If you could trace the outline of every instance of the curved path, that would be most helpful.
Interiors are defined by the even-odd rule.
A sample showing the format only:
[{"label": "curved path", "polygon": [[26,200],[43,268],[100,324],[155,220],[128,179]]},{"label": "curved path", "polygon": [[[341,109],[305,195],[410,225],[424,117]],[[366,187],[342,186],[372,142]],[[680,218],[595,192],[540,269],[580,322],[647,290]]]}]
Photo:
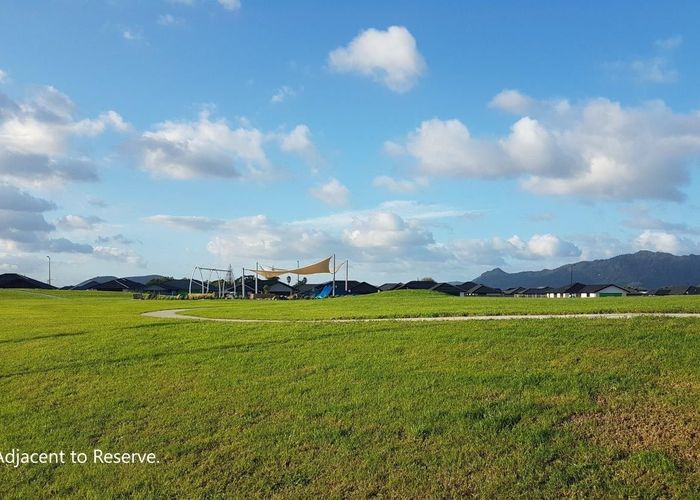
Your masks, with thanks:
[{"label": "curved path", "polygon": [[483,315],[461,316],[411,317],[381,318],[361,318],[289,320],[281,319],[247,319],[225,318],[215,318],[194,316],[178,313],[192,309],[172,309],[142,313],[142,316],[165,319],[173,319],[241,323],[317,323],[321,322],[340,323],[389,321],[425,322],[436,321],[473,321],[494,320],[547,319],[563,318],[586,319],[627,319],[643,317],[692,318],[700,318],[700,313],[592,313],[564,314],[539,314]]}]

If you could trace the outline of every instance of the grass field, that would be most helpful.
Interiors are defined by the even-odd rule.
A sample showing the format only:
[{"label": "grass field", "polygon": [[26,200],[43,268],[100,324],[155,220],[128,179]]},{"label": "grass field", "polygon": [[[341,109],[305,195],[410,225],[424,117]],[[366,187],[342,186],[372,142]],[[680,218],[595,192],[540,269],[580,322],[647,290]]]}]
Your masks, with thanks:
[{"label": "grass field", "polygon": [[460,299],[421,292],[317,301],[280,302],[136,301],[118,293],[0,291],[0,451],[69,451],[154,452],[160,463],[123,465],[85,464],[0,466],[0,497],[33,498],[53,495],[85,497],[150,496],[458,496],[700,496],[700,319],[641,318],[625,320],[583,320],[561,319],[482,322],[299,324],[227,324],[143,318],[141,311],[189,307],[197,314],[221,317],[310,318],[563,312],[640,311],[700,312],[700,303],[695,297],[564,300]]},{"label": "grass field", "polygon": [[[198,316],[226,318],[257,319],[322,319],[345,318],[376,318],[477,315],[539,314],[593,313],[650,312],[689,312],[700,313],[700,296],[632,297],[611,297],[596,299],[570,299],[479,297],[456,297],[436,292],[408,290],[360,296],[338,298],[330,300],[274,301],[217,301],[204,308],[187,313]],[[180,302],[180,307],[189,307],[189,302]]]}]

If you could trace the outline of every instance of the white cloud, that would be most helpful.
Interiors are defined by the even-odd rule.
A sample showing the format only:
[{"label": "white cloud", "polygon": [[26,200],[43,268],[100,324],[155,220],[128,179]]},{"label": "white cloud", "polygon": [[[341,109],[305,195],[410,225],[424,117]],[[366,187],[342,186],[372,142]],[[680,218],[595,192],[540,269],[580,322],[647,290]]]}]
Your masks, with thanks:
[{"label": "white cloud", "polygon": [[516,235],[506,239],[498,237],[486,239],[456,240],[447,244],[450,251],[455,255],[458,260],[464,260],[483,265],[503,265],[507,258],[519,260],[554,260],[571,258],[580,256],[582,252],[576,245],[551,234],[535,234],[526,241]]},{"label": "white cloud", "polygon": [[100,217],[94,216],[66,215],[57,220],[56,225],[59,228],[65,231],[84,230],[92,230],[97,225],[104,222]]},{"label": "white cloud", "polygon": [[256,175],[266,170],[270,165],[263,147],[265,136],[260,130],[246,126],[231,128],[224,119],[211,120],[208,111],[203,111],[196,122],[179,122],[167,121],[157,124],[153,130],[145,132],[131,146],[139,161],[142,168],[157,176],[179,179],[190,179],[198,177],[213,177],[230,178]]},{"label": "white cloud", "polygon": [[700,113],[676,113],[659,101],[648,102],[638,107],[625,107],[618,103],[600,97],[572,107],[565,101],[537,101],[531,116],[524,116],[514,123],[508,135],[498,139],[473,137],[466,126],[457,119],[443,120],[436,118],[424,121],[399,147],[415,160],[420,174],[427,176],[447,176],[471,178],[511,177],[521,179],[523,187],[535,193],[594,199],[620,200],[653,199],[679,200],[685,198],[680,188],[689,181],[689,168],[700,156]]},{"label": "white cloud", "polygon": [[634,241],[634,246],[640,250],[650,250],[670,253],[678,255],[700,252],[700,245],[693,241],[687,238],[683,238],[669,232],[654,230],[644,230]]},{"label": "white cloud", "polygon": [[630,211],[630,218],[622,222],[627,227],[635,229],[652,230],[658,230],[675,233],[689,234],[700,235],[700,227],[690,225],[683,223],[675,223],[665,221],[651,215],[648,209],[634,209]]},{"label": "white cloud", "polygon": [[493,97],[489,104],[490,107],[517,114],[524,114],[531,110],[534,106],[535,102],[531,97],[524,95],[517,90],[511,89],[506,89]]},{"label": "white cloud", "polygon": [[287,134],[282,134],[280,137],[280,147],[284,152],[293,153],[304,155],[308,154],[315,149],[311,140],[310,130],[307,125],[302,124],[296,126],[292,131]]},{"label": "white cloud", "polygon": [[129,126],[117,112],[111,110],[100,114],[97,118],[76,120],[76,108],[73,102],[66,96],[53,87],[40,87],[29,100],[15,102],[8,98],[0,99],[0,179],[28,185],[41,185],[70,180],[96,180],[97,176],[96,169],[89,158],[73,155],[70,149],[71,140],[99,135],[110,129],[120,133],[128,130]]},{"label": "white cloud", "polygon": [[271,103],[276,104],[284,102],[287,98],[295,96],[295,91],[291,88],[287,86],[283,86],[278,89],[274,93],[271,98]]},{"label": "white cloud", "polygon": [[418,51],[414,37],[404,26],[391,26],[386,30],[369,29],[362,32],[351,41],[347,46],[338,48],[329,53],[328,59],[330,67],[336,71],[344,73],[356,73],[370,77],[382,83],[392,90],[398,92],[406,92],[414,86],[418,78],[424,73],[426,65],[422,56]]},{"label": "white cloud", "polygon": [[8,76],[7,72],[1,69],[0,70],[0,84],[3,83],[4,83],[8,80]]},{"label": "white cloud", "polygon": [[417,177],[413,179],[397,179],[390,176],[382,175],[374,178],[373,183],[373,187],[384,188],[392,192],[399,193],[404,193],[413,192],[425,187],[428,185],[428,180],[424,177]]},{"label": "white cloud", "polygon": [[350,193],[349,189],[333,177],[327,183],[310,189],[309,191],[312,196],[326,204],[332,206],[341,207],[347,205]]},{"label": "white cloud", "polygon": [[225,221],[202,216],[184,216],[162,215],[155,215],[144,218],[144,221],[150,223],[159,224],[181,229],[194,230],[199,230],[203,231],[212,230],[223,225]]}]

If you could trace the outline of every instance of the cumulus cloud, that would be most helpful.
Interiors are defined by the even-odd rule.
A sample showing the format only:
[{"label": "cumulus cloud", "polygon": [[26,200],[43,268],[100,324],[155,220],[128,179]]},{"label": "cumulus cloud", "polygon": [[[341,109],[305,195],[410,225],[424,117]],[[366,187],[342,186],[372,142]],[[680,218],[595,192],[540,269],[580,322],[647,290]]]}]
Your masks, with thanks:
[{"label": "cumulus cloud", "polygon": [[126,150],[135,157],[140,167],[156,176],[184,180],[199,178],[262,178],[274,169],[265,149],[267,142],[279,142],[281,152],[298,155],[313,163],[318,156],[307,125],[298,125],[290,133],[266,133],[242,120],[238,126],[232,126],[224,119],[213,119],[209,111],[203,110],[196,121],[167,121],[159,123],[127,144]]},{"label": "cumulus cloud", "polygon": [[314,168],[318,166],[320,159],[316,148],[311,139],[311,132],[308,126],[304,124],[298,125],[288,133],[279,135],[280,148],[283,152],[297,155],[303,158],[308,164]]},{"label": "cumulus cloud", "polygon": [[8,80],[8,76],[7,72],[1,69],[0,70],[0,84],[3,83],[4,83]]},{"label": "cumulus cloud", "polygon": [[519,178],[524,188],[535,193],[593,199],[618,200],[651,199],[681,200],[685,197],[681,189],[689,180],[689,169],[700,154],[700,113],[676,113],[660,101],[652,101],[636,107],[626,107],[601,97],[573,106],[563,101],[537,101],[531,115],[520,117],[512,126],[509,134],[497,139],[474,137],[460,120],[435,118],[425,121],[414,131],[408,134],[400,149],[415,160],[421,176],[447,176],[471,178],[491,178],[504,177]]},{"label": "cumulus cloud", "polygon": [[20,212],[44,212],[50,210],[55,209],[56,205],[52,202],[47,200],[35,197],[26,192],[22,191],[16,187],[6,183],[0,183],[0,210],[10,210]]},{"label": "cumulus cloud", "polygon": [[700,251],[700,246],[694,241],[665,231],[655,230],[644,230],[634,241],[634,246],[639,250],[648,250],[664,252],[680,255],[683,254],[696,253]]},{"label": "cumulus cloud", "polygon": [[346,73],[356,73],[370,77],[396,92],[406,92],[414,86],[417,80],[425,71],[426,66],[423,57],[418,51],[415,39],[407,28],[400,26],[391,26],[386,30],[368,29],[357,35],[347,46],[338,48],[329,53],[328,60],[330,67],[337,72]]},{"label": "cumulus cloud", "polygon": [[533,108],[535,104],[535,100],[530,97],[523,94],[517,90],[511,89],[506,89],[493,97],[489,104],[490,107],[516,114],[525,114]]},{"label": "cumulus cloud", "polygon": [[164,225],[180,229],[206,231],[214,229],[224,224],[223,220],[200,216],[184,216],[162,215],[155,215],[144,218],[145,221],[151,223]]},{"label": "cumulus cloud", "polygon": [[312,196],[326,204],[332,206],[341,207],[348,204],[350,192],[348,188],[333,177],[327,183],[311,188],[309,191]]},{"label": "cumulus cloud", "polygon": [[128,130],[129,126],[119,114],[112,110],[102,113],[98,117],[80,120],[76,118],[76,108],[73,102],[64,94],[51,86],[38,89],[30,99],[23,101],[14,101],[0,93],[0,180],[7,180],[28,185],[44,184],[65,181],[92,181],[97,179],[96,169],[91,159],[73,154],[70,149],[70,140],[85,137],[93,137],[110,130],[121,132]]},{"label": "cumulus cloud", "polygon": [[202,111],[197,121],[189,122],[166,121],[158,124],[152,130],[145,132],[131,144],[131,149],[137,157],[142,168],[157,176],[179,179],[189,179],[200,177],[236,178],[245,175],[252,175],[265,169],[270,165],[263,147],[265,136],[260,130],[246,126],[231,128],[224,119],[212,120],[208,111]]},{"label": "cumulus cloud", "polygon": [[487,239],[456,240],[448,244],[449,249],[459,259],[464,259],[481,265],[503,265],[507,258],[522,260],[552,260],[578,257],[583,253],[576,245],[551,234],[536,234],[524,241],[520,236],[514,235],[509,238],[496,237]]}]

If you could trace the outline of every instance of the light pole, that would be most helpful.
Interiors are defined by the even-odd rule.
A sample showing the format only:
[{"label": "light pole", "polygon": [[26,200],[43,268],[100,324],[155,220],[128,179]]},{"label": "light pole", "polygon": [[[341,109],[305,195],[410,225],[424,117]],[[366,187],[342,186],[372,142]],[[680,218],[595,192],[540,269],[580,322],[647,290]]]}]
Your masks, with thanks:
[{"label": "light pole", "polygon": [[51,260],[50,256],[46,256],[48,260],[48,284],[50,287],[51,283]]}]

